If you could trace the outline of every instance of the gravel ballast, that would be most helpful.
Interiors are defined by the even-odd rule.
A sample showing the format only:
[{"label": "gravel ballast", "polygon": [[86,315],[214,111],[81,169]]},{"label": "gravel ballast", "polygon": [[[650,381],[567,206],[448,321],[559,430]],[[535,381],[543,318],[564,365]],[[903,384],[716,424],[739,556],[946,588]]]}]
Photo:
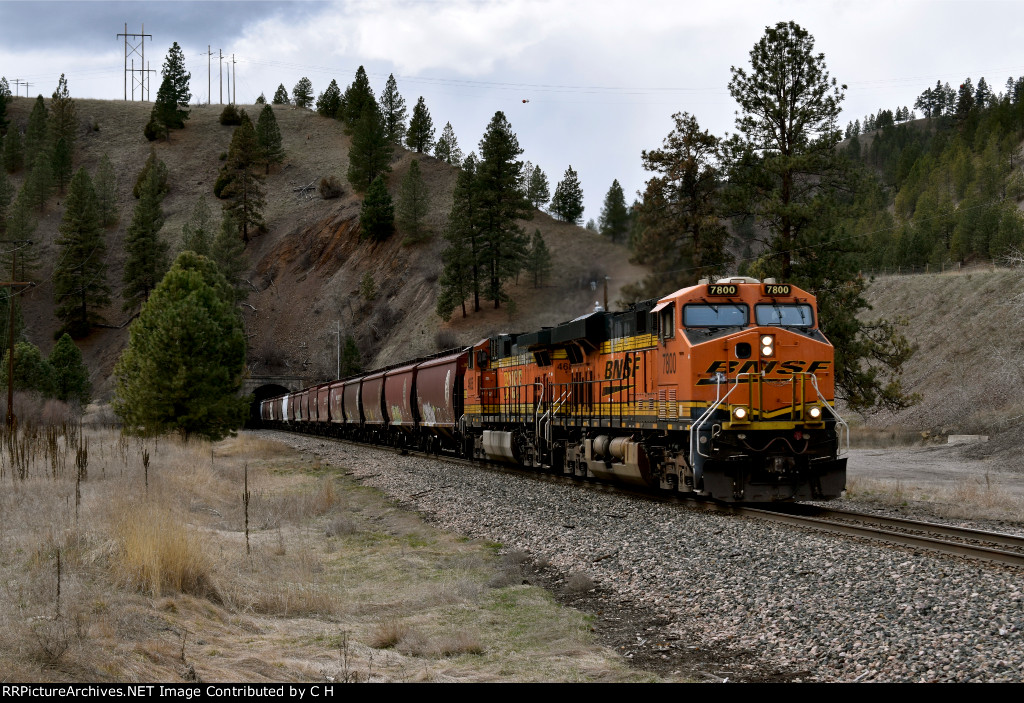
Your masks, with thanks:
[{"label": "gravel ballast", "polygon": [[1024,573],[1017,569],[730,516],[694,511],[681,506],[558,484],[421,457],[401,456],[367,447],[275,432],[266,434],[312,453],[428,516],[445,529],[503,544],[506,550],[523,550],[566,574],[586,574],[611,598],[646,609],[666,623],[664,630],[685,647],[753,654],[765,668],[789,672],[788,680],[819,681],[1024,682]]}]

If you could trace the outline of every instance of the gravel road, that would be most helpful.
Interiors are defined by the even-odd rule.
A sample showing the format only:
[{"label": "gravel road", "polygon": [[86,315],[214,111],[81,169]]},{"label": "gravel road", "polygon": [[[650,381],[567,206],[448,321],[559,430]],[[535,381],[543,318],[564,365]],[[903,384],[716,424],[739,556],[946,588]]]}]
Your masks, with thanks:
[{"label": "gravel road", "polygon": [[[509,550],[524,550],[567,575],[582,573],[594,579],[604,600],[625,605],[663,623],[659,641],[648,643],[640,632],[632,649],[713,651],[751,661],[745,668],[776,673],[774,680],[807,681],[1024,682],[1024,573],[1017,569],[728,516],[701,513],[678,506],[549,483],[422,458],[402,457],[369,448],[280,433],[267,433],[348,471],[423,513],[446,529],[502,543]],[[720,666],[711,673],[726,678]]]}]

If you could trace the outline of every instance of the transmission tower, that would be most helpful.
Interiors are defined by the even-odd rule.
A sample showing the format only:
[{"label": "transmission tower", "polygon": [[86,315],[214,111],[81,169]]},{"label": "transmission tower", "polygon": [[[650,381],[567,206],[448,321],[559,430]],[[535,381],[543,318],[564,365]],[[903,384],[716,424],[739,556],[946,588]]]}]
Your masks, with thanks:
[{"label": "transmission tower", "polygon": [[[134,102],[136,85],[140,90],[140,100],[145,101],[149,99],[150,78],[148,74],[155,72],[146,65],[144,48],[146,36],[152,39],[152,35],[144,33],[144,23],[142,27],[142,34],[128,33],[126,22],[123,31],[116,36],[124,38],[124,69],[125,73],[124,88],[125,94],[124,99],[128,101],[128,86],[130,81],[132,98]],[[140,67],[136,70],[133,59],[136,55],[140,57]],[[131,57],[131,67],[129,70],[129,57]]]}]

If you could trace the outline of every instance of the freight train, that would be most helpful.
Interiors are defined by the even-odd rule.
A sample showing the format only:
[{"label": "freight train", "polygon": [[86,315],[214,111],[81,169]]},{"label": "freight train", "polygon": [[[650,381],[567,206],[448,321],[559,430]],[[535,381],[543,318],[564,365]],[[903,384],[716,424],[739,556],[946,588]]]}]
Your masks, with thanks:
[{"label": "freight train", "polygon": [[835,370],[833,348],[818,327],[816,297],[793,285],[736,276],[685,288],[661,298],[635,304],[621,312],[595,311],[559,325],[524,334],[500,334],[468,346],[311,387],[260,402],[259,415],[263,426],[534,467],[566,474],[736,502],[820,500],[838,497],[845,487],[848,427],[834,408]]}]

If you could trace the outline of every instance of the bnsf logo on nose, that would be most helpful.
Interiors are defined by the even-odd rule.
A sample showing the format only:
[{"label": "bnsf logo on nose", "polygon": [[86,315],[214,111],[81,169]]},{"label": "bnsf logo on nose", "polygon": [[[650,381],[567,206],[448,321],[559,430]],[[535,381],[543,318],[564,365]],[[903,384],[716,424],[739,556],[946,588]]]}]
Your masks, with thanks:
[{"label": "bnsf logo on nose", "polygon": [[[811,362],[796,360],[789,361],[769,361],[764,364],[763,371],[766,374],[776,373],[781,375],[805,372],[814,373],[827,370],[833,362],[829,361],[815,361]],[[708,374],[723,373],[729,374],[740,373],[758,373],[763,370],[759,367],[760,361],[750,360],[743,362],[733,360],[729,361],[714,361],[704,373]]]}]

